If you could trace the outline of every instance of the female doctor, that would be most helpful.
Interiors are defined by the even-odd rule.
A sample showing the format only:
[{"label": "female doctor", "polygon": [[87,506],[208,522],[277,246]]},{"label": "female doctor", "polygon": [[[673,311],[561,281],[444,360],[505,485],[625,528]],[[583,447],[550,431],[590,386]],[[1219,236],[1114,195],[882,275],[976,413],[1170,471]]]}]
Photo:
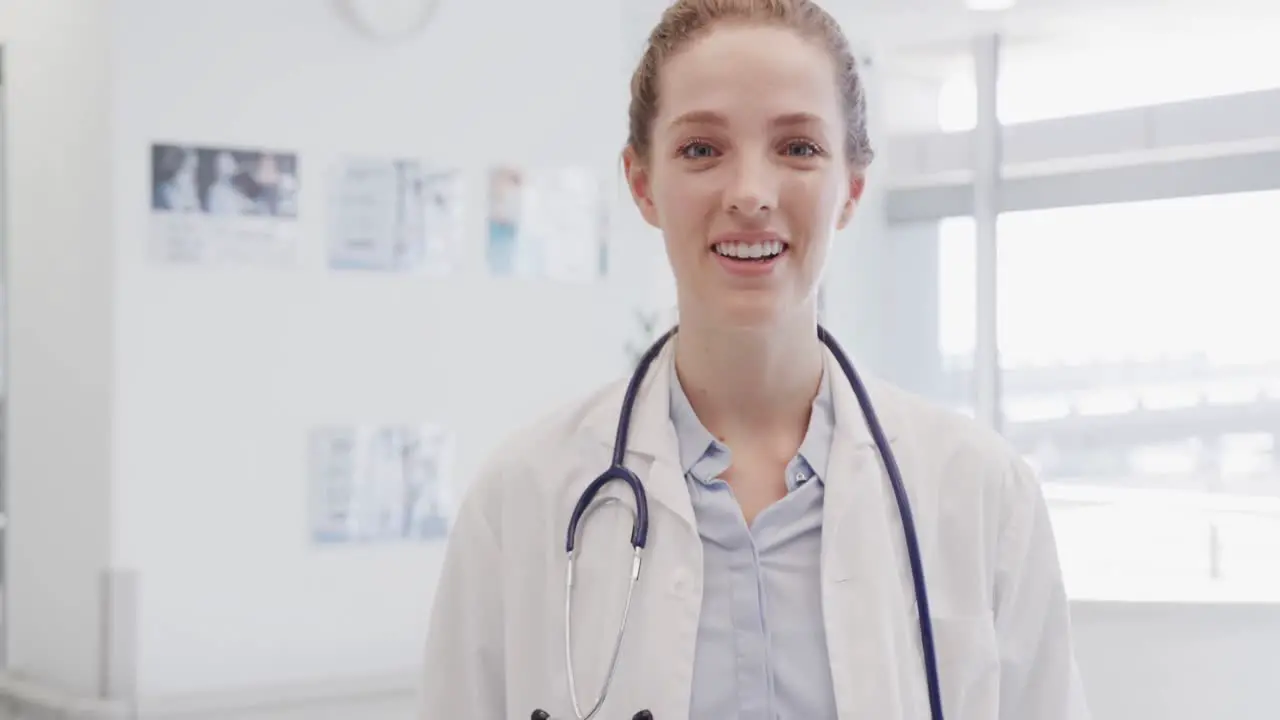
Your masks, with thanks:
[{"label": "female doctor", "polygon": [[[815,296],[833,238],[856,212],[871,156],[863,88],[849,46],[836,23],[811,0],[679,0],[662,16],[633,80],[625,169],[635,202],[647,222],[662,230],[678,291],[680,327],[652,361],[636,391],[622,461],[644,486],[648,531],[638,580],[631,586],[636,496],[620,479],[603,485],[575,532],[572,612],[566,612],[566,529],[582,492],[610,465],[627,383],[619,383],[537,422],[508,441],[473,483],[455,521],[429,624],[422,717],[434,720],[541,718],[700,720],[1072,720],[1087,718],[1073,657],[1066,600],[1045,502],[1028,467],[996,435],[881,383],[866,383],[876,431],[836,356],[819,338]],[[915,573],[885,454],[892,455],[910,503],[920,573]],[[915,591],[915,574],[927,579],[927,606]]]}]

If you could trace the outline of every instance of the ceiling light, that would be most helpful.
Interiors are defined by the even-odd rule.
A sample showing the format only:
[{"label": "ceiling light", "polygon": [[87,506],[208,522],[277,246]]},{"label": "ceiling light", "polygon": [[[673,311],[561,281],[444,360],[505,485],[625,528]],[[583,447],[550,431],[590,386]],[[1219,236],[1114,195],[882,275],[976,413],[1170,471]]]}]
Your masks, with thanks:
[{"label": "ceiling light", "polygon": [[965,0],[968,9],[978,12],[991,12],[1008,10],[1012,8],[1017,4],[1017,0]]}]

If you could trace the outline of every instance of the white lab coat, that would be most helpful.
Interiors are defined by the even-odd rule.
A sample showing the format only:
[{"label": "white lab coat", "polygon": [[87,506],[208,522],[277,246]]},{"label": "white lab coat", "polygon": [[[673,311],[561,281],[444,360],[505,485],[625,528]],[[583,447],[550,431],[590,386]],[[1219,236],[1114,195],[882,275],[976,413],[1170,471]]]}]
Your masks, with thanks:
[{"label": "white lab coat", "polygon": [[[926,572],[946,718],[950,720],[1084,720],[1088,716],[1072,652],[1067,605],[1045,502],[1032,472],[998,436],[882,383],[867,381],[908,490]],[[474,482],[460,508],[435,597],[428,635],[421,717],[425,720],[522,720],[541,707],[557,718],[573,718],[564,669],[565,532],[567,519],[582,490],[609,465],[624,383],[619,383],[518,433],[504,445]],[[830,355],[826,366],[833,379],[836,428],[826,481],[821,565],[825,629],[839,720],[927,720],[929,712],[909,566],[894,498],[855,396]],[[651,508],[648,544],[613,685],[598,719],[629,720],[637,710],[649,709],[656,720],[687,720],[701,595],[702,550],[669,416],[670,362],[659,356],[641,390],[632,423],[626,463],[644,482]],[[587,707],[598,694],[617,631],[631,560],[629,512],[615,502],[588,516],[579,545],[573,633],[579,696]],[[627,485],[615,482],[601,493],[633,505]]]}]

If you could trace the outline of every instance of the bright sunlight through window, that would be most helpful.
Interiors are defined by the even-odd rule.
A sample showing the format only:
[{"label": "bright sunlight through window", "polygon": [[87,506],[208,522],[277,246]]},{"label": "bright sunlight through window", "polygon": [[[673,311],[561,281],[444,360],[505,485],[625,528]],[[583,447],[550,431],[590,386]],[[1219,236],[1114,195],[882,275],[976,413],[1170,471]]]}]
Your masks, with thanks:
[{"label": "bright sunlight through window", "polygon": [[[1113,598],[1280,598],[1280,412],[1280,333],[1274,332],[1274,308],[1280,308],[1280,191],[1272,191],[1007,213],[998,221],[997,316],[1003,392],[1004,432],[1045,479],[1072,595]],[[972,218],[951,218],[940,224],[940,347],[952,370],[972,365],[974,327],[975,232]]]},{"label": "bright sunlight through window", "polygon": [[[1118,34],[1081,42],[1037,45],[1025,48],[1011,47],[1004,54],[997,109],[1002,122],[1010,124],[1262,90],[1280,87],[1280,47],[1273,28],[1246,30],[1234,26],[1217,31],[1205,28],[1180,33],[1151,31],[1150,35]],[[976,96],[971,66],[945,83],[938,98],[939,126],[946,132],[971,130],[976,124]]]}]

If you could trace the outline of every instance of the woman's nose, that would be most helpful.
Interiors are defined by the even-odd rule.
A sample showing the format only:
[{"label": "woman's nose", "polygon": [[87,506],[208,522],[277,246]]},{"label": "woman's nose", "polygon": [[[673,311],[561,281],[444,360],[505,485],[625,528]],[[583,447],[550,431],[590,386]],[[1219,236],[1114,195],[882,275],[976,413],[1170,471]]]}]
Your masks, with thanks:
[{"label": "woman's nose", "polygon": [[777,199],[776,179],[768,163],[759,161],[743,161],[738,167],[726,197],[727,210],[731,213],[750,218],[766,215],[776,207]]}]

